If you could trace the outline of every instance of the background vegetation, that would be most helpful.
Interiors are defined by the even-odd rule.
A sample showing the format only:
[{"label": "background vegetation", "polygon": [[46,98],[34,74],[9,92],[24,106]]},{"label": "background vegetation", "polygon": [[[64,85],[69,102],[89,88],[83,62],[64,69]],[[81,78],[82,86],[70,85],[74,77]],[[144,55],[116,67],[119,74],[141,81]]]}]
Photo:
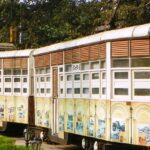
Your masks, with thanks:
[{"label": "background vegetation", "polygon": [[[19,0],[3,0],[0,4],[0,42],[10,42],[10,36],[14,36],[11,41],[19,48],[33,48],[42,46],[58,42],[72,39],[88,35],[95,33],[100,26],[109,24],[111,28],[110,29],[120,28],[129,26],[142,24],[150,22],[150,9],[146,5],[150,0],[122,0],[114,18],[110,23],[114,9],[116,3],[112,0],[101,0],[101,2],[98,0],[91,0],[87,2],[86,0],[24,0],[24,2],[19,2]],[[11,35],[11,32],[15,34]]]}]

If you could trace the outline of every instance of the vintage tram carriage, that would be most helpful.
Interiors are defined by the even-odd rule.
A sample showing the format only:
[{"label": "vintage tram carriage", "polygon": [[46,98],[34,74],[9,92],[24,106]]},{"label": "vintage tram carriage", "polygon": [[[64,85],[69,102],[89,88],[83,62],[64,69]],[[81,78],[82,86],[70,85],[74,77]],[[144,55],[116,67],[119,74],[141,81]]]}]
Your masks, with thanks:
[{"label": "vintage tram carriage", "polygon": [[[16,53],[10,52],[1,52],[0,56],[1,78],[1,97],[0,101],[1,111],[1,121],[12,121],[32,124],[38,127],[45,128],[50,130],[49,134],[50,139],[54,141],[61,142],[66,141],[66,135],[72,135],[76,137],[84,138],[85,143],[90,139],[99,144],[100,140],[149,146],[150,142],[150,70],[150,24],[136,26],[122,29],[103,32],[75,40],[64,42],[32,50],[17,51]],[[31,90],[34,86],[34,92]],[[34,97],[34,106],[33,103],[33,95]],[[31,118],[28,118],[28,113]]]}]

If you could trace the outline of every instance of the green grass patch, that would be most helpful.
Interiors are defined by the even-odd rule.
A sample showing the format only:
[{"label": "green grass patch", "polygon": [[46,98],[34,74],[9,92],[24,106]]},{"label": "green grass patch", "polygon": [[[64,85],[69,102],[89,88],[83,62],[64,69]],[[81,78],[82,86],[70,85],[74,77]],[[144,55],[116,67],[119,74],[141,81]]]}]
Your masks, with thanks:
[{"label": "green grass patch", "polygon": [[[0,150],[31,150],[33,149],[29,146],[28,148],[24,146],[19,146],[15,145],[15,139],[4,136],[1,136],[0,134]],[[45,150],[43,149],[41,148],[41,150]]]}]

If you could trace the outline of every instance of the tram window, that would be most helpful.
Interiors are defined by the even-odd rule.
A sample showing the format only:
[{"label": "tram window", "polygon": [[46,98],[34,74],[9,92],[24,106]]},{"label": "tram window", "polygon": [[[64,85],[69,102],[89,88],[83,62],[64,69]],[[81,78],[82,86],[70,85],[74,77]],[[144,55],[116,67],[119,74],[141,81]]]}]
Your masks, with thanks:
[{"label": "tram window", "polygon": [[1,83],[1,79],[0,77],[0,81]]},{"label": "tram window", "polygon": [[72,75],[67,75],[67,81],[71,81],[72,79]]},{"label": "tram window", "polygon": [[17,69],[15,70],[13,70],[13,75],[21,75],[21,70]]},{"label": "tram window", "polygon": [[23,82],[27,82],[27,78],[23,78]]},{"label": "tram window", "polygon": [[66,65],[65,67],[65,71],[68,72],[69,72],[73,69],[71,69],[71,65]]},{"label": "tram window", "polygon": [[80,94],[80,88],[75,88],[74,91],[75,94]]},{"label": "tram window", "polygon": [[127,59],[121,59],[117,60],[113,60],[112,63],[112,67],[117,67],[115,68],[120,67],[129,67],[129,60]]},{"label": "tram window", "polygon": [[89,74],[83,74],[83,80],[89,80]]},{"label": "tram window", "polygon": [[92,88],[92,94],[99,94],[99,88]]},{"label": "tram window", "polygon": [[14,78],[14,82],[20,82],[20,78]]},{"label": "tram window", "polygon": [[63,76],[60,76],[60,81],[63,81]]},{"label": "tram window", "polygon": [[37,90],[37,93],[39,93],[39,89],[37,88],[36,92]]},{"label": "tram window", "polygon": [[11,70],[9,69],[5,69],[4,71],[4,75],[11,75]]},{"label": "tram window", "polygon": [[41,93],[44,93],[44,88],[39,89],[41,90]]},{"label": "tram window", "polygon": [[5,82],[11,82],[11,78],[5,78]]},{"label": "tram window", "polygon": [[23,88],[23,93],[27,93],[27,88]]},{"label": "tram window", "polygon": [[128,95],[128,89],[126,88],[117,88],[113,89],[115,90],[115,95]]},{"label": "tram window", "polygon": [[38,76],[36,79],[37,83],[39,80]]},{"label": "tram window", "polygon": [[83,88],[83,94],[89,94],[89,88]]},{"label": "tram window", "polygon": [[63,89],[61,87],[60,92],[62,95],[63,93]]},{"label": "tram window", "polygon": [[46,81],[49,82],[50,81],[50,77],[46,77]]},{"label": "tram window", "polygon": [[12,92],[11,91],[11,88],[5,88],[5,92],[8,93]]},{"label": "tram window", "polygon": [[128,72],[115,72],[115,76],[114,74],[115,78],[116,79],[128,79]]},{"label": "tram window", "polygon": [[134,67],[150,67],[150,58],[140,58],[142,59],[139,58],[137,59],[131,59],[131,66]]},{"label": "tram window", "polygon": [[1,89],[0,87],[0,91],[1,93]]},{"label": "tram window", "polygon": [[42,82],[44,82],[44,77],[41,77],[40,80]]},{"label": "tram window", "polygon": [[67,88],[67,94],[72,94],[72,88]]},{"label": "tram window", "polygon": [[137,79],[150,79],[150,72],[143,71],[145,72],[134,72],[134,78]]},{"label": "tram window", "polygon": [[20,93],[20,88],[14,88],[14,92],[16,93]]},{"label": "tram window", "polygon": [[102,95],[105,95],[106,93],[106,88],[104,86],[102,89]]},{"label": "tram window", "polygon": [[45,74],[45,69],[43,68],[40,69],[40,74]]},{"label": "tram window", "polygon": [[99,73],[93,73],[92,75],[92,79],[99,79]]},{"label": "tram window", "polygon": [[106,79],[106,73],[104,71],[102,74],[102,79]]},{"label": "tram window", "polygon": [[28,73],[28,71],[26,70],[22,70],[22,74],[25,75],[29,74]]},{"label": "tram window", "polygon": [[0,70],[0,74],[1,76],[1,72]]},{"label": "tram window", "polygon": [[39,74],[40,73],[39,69],[36,69],[36,74]]},{"label": "tram window", "polygon": [[59,70],[59,72],[63,72],[63,67],[60,67]]},{"label": "tram window", "polygon": [[150,96],[150,89],[134,89],[134,95],[137,96]]},{"label": "tram window", "polygon": [[100,67],[99,62],[91,62],[91,69],[100,69]]},{"label": "tram window", "polygon": [[80,80],[80,74],[75,74],[74,76],[74,80]]},{"label": "tram window", "polygon": [[50,88],[47,88],[46,91],[46,93],[50,93]]},{"label": "tram window", "polygon": [[84,70],[89,70],[89,63],[82,63],[81,65],[81,69]]},{"label": "tram window", "polygon": [[101,66],[100,64],[101,67],[99,68],[105,68],[106,66],[106,62],[105,61],[101,61]]},{"label": "tram window", "polygon": [[46,68],[46,73],[49,74],[50,72],[50,68]]}]

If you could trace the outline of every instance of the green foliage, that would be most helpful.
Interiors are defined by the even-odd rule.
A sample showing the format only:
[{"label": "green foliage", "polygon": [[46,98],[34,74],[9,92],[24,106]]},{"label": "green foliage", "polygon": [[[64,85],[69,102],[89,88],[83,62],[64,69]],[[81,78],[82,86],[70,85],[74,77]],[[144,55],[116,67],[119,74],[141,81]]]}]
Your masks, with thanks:
[{"label": "green foliage", "polygon": [[[9,29],[11,25],[17,28],[17,40],[15,44],[20,48],[32,48],[72,39],[92,34],[94,33],[96,28],[102,25],[109,24],[113,14],[114,10],[114,3],[110,0],[102,0],[100,3],[98,0],[94,0],[87,2],[84,0],[24,0],[24,3],[19,3],[19,0],[4,0],[6,1],[0,4],[0,42],[9,42]],[[112,28],[120,28],[135,25],[142,24],[150,22],[150,10],[146,9],[145,5],[150,1],[148,0],[121,0],[121,3],[118,9],[114,18],[110,24]],[[23,35],[22,38],[22,43],[19,43],[19,34],[21,31]]]}]

